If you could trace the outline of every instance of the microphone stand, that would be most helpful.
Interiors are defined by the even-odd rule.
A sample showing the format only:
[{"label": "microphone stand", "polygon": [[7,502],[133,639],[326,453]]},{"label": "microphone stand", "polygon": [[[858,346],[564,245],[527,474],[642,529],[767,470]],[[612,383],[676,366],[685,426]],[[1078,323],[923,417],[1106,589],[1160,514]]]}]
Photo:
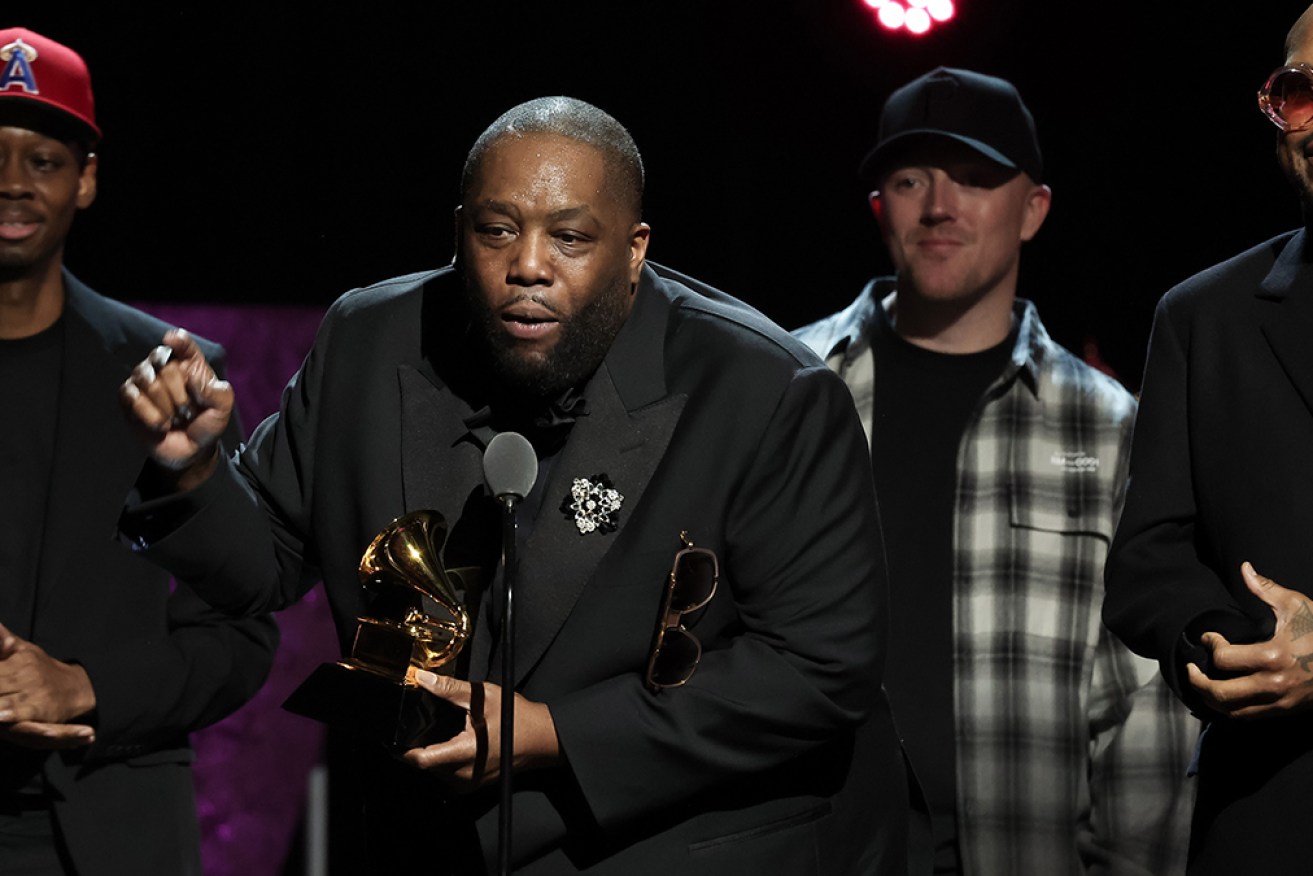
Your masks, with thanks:
[{"label": "microphone stand", "polygon": [[516,550],[517,525],[515,507],[520,497],[512,493],[498,497],[502,510],[503,558],[503,609],[500,630],[501,671],[500,748],[500,764],[499,787],[500,794],[498,839],[500,876],[510,876],[512,817],[512,768],[514,756],[514,637],[513,633],[514,615],[513,601],[515,577],[517,569]]},{"label": "microphone stand", "polygon": [[485,447],[483,462],[485,478],[491,493],[502,507],[503,573],[503,599],[499,646],[502,660],[500,718],[499,830],[498,839],[500,876],[509,876],[511,869],[513,774],[515,744],[514,733],[515,689],[514,632],[514,590],[518,567],[516,555],[517,527],[515,512],[517,504],[532,490],[538,475],[538,459],[530,442],[517,432],[503,432],[494,436]]}]

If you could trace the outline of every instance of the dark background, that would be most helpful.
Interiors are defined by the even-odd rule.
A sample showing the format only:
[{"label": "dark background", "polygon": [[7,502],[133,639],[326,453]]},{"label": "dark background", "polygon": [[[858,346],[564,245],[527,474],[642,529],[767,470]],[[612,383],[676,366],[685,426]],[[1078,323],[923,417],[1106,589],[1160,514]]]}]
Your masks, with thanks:
[{"label": "dark background", "polygon": [[738,294],[790,329],[846,305],[869,275],[889,269],[854,168],[874,138],[880,104],[891,89],[938,64],[970,67],[1014,80],[1037,118],[1055,203],[1049,221],[1024,254],[1021,293],[1037,302],[1054,336],[1073,349],[1092,337],[1127,384],[1137,387],[1154,301],[1175,282],[1301,221],[1273,159],[1275,129],[1256,111],[1255,90],[1282,58],[1282,39],[1304,2],[1209,4],[1178,2],[1067,3],[1048,0],[959,0],[956,20],[919,39],[882,30],[860,0],[472,3],[352,4],[349,12],[269,2],[262,5],[206,4],[155,16],[107,3],[74,10],[53,4],[16,21],[77,48],[91,65],[103,130],[100,199],[76,226],[66,260],[91,286],[126,300],[326,304],[346,289],[451,260],[451,214],[460,164],[473,138],[504,109],[527,98],[563,92],[596,103],[631,128],[649,170],[646,218],[654,227],[650,256]]}]

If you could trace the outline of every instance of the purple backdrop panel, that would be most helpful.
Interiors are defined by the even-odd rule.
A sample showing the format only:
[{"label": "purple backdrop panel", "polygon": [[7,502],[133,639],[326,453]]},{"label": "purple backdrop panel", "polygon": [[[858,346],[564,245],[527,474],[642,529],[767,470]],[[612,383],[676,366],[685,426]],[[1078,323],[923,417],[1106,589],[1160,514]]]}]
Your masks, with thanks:
[{"label": "purple backdrop panel", "polygon": [[[319,724],[283,711],[280,704],[318,664],[336,659],[339,653],[323,588],[317,586],[303,600],[277,615],[282,640],[268,682],[252,701],[224,721],[191,736],[197,755],[195,766],[204,871],[209,876],[279,876],[304,808],[307,774],[321,757],[324,735]],[[141,308],[165,320],[222,344],[228,351],[227,377],[233,384],[246,433],[278,407],[283,389],[309,349],[323,312],[322,308],[137,304]]]}]

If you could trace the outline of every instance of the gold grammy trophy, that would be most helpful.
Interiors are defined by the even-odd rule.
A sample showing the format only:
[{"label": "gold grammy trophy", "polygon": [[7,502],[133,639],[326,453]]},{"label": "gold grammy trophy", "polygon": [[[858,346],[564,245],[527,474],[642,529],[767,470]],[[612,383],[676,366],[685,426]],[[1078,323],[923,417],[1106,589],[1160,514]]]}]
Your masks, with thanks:
[{"label": "gold grammy trophy", "polygon": [[361,617],[350,657],[337,663],[321,665],[284,703],[285,709],[377,740],[394,749],[403,750],[446,740],[462,730],[466,712],[420,688],[415,678],[419,669],[437,673],[453,662],[472,633],[471,619],[453,584],[452,574],[443,568],[439,546],[446,540],[447,526],[439,512],[421,510],[397,518],[376,536],[363,555],[358,572],[363,586],[377,594],[374,616]]}]

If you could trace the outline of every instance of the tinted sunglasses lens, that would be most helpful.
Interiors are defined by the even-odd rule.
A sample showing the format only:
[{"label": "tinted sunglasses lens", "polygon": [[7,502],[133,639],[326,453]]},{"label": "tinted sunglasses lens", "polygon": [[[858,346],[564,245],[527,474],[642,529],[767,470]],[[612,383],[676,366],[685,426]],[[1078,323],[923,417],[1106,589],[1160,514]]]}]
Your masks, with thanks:
[{"label": "tinted sunglasses lens", "polygon": [[1298,71],[1287,70],[1277,74],[1271,79],[1267,89],[1269,103],[1272,109],[1286,124],[1289,128],[1300,129],[1313,120],[1313,82],[1308,75]]},{"label": "tinted sunglasses lens", "polygon": [[649,677],[652,683],[662,687],[677,686],[683,684],[690,678],[700,659],[701,649],[696,639],[683,630],[676,628],[666,631],[660,647],[653,660]]},{"label": "tinted sunglasses lens", "polygon": [[685,549],[678,554],[673,571],[674,586],[671,598],[671,610],[683,612],[690,611],[700,606],[710,599],[714,591],[717,577],[717,567],[714,555],[709,551],[698,549]]}]

